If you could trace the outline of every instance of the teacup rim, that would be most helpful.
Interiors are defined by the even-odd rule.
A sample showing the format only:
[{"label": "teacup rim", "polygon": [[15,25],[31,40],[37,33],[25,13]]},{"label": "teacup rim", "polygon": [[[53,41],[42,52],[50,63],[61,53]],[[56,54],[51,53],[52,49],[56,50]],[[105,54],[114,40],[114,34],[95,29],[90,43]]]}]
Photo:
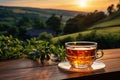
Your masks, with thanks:
[{"label": "teacup rim", "polygon": [[72,41],[68,42],[65,42],[65,45],[68,45],[68,43],[95,43],[92,45],[97,45],[99,43],[92,41]]}]

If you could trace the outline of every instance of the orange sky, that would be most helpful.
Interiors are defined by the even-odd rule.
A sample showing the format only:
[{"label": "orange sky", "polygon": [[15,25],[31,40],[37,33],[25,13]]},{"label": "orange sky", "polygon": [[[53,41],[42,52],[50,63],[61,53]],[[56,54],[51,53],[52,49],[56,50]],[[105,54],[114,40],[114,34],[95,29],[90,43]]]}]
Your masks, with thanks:
[{"label": "orange sky", "polygon": [[[106,11],[107,7],[112,4],[116,4],[115,5],[117,4],[119,0],[0,0],[0,5],[15,6],[31,7],[44,8],[52,8],[59,9],[72,10],[81,11],[85,11],[89,12],[87,11],[91,12],[89,11],[99,10]],[[80,6],[81,4],[82,6]],[[83,5],[82,4],[83,2]]]}]

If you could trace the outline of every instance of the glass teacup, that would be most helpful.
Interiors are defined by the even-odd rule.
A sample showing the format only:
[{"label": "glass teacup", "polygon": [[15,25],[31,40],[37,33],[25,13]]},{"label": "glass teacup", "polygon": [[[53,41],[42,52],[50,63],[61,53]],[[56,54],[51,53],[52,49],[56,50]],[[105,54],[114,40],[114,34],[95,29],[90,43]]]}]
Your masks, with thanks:
[{"label": "glass teacup", "polygon": [[[96,42],[84,41],[78,41],[74,42],[67,42],[65,43],[66,49],[66,57],[68,61],[73,68],[88,68],[86,67],[91,66],[96,59],[103,57],[104,54],[102,50],[97,51],[97,43]],[[99,57],[98,55],[98,51],[99,52],[101,53]]]}]

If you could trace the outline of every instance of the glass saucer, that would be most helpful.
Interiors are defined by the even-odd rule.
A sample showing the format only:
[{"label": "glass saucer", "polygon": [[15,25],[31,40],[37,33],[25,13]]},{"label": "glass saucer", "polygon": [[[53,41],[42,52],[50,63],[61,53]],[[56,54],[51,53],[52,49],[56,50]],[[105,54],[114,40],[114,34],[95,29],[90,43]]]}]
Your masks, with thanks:
[{"label": "glass saucer", "polygon": [[105,68],[105,64],[102,62],[94,61],[96,62],[92,62],[94,63],[90,66],[86,68],[76,68],[70,67],[72,66],[68,63],[70,62],[60,62],[58,65],[59,68],[66,71],[77,72],[89,72],[99,70]]}]

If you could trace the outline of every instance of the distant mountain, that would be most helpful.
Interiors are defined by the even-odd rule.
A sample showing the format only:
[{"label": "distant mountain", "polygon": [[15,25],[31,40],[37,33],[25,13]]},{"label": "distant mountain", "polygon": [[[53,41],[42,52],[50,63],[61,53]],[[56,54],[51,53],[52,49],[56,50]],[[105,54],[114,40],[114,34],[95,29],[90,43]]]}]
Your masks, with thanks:
[{"label": "distant mountain", "polygon": [[63,17],[63,21],[65,21],[72,17],[73,17],[78,14],[88,14],[86,12],[78,11],[62,10],[56,9],[46,9],[38,8],[24,7],[19,7],[5,6],[0,6],[0,10],[1,8],[4,9],[9,9],[13,11],[15,13],[25,13],[38,14],[41,19],[45,21],[47,19],[53,14],[55,14],[59,16],[62,15]]}]

